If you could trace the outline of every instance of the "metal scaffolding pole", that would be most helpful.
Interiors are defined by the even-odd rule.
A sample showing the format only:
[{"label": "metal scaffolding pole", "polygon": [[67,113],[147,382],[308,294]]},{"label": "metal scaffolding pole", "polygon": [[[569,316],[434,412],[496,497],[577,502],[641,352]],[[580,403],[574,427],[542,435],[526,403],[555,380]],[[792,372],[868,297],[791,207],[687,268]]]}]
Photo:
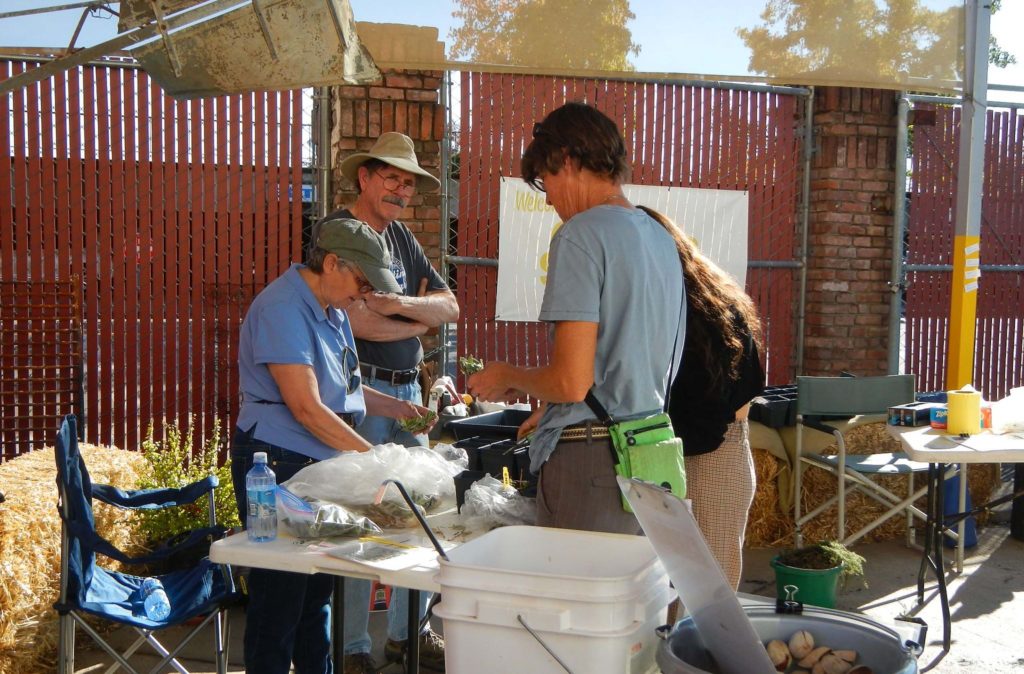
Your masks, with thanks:
[{"label": "metal scaffolding pole", "polygon": [[985,126],[987,105],[988,40],[990,33],[990,8],[986,0],[967,0],[964,99],[961,121],[953,259],[952,291],[950,309],[947,384],[950,389],[957,389],[973,381],[976,309],[980,271],[980,229]]},{"label": "metal scaffolding pole", "polygon": [[887,370],[888,374],[899,374],[899,359],[902,346],[900,326],[903,312],[903,292],[905,288],[905,271],[903,262],[904,250],[904,237],[906,229],[907,149],[908,132],[909,100],[901,93],[897,100],[897,114],[895,170],[893,212],[892,249],[890,287],[891,296],[890,301],[888,341],[888,359]]}]

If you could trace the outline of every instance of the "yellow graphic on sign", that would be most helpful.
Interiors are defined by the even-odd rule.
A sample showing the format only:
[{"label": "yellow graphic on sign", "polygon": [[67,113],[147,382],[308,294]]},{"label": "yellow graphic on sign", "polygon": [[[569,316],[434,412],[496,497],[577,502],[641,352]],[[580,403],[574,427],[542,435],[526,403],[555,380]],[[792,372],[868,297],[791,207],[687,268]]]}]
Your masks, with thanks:
[{"label": "yellow graphic on sign", "polygon": [[547,212],[554,211],[554,207],[546,203],[546,195],[532,190],[527,191],[517,191],[515,197],[515,210],[527,212]]},{"label": "yellow graphic on sign", "polygon": [[[538,265],[542,272],[540,276],[540,282],[542,285],[546,285],[548,266],[549,254],[546,250],[539,258],[539,265]],[[553,226],[550,237],[552,239],[563,223],[560,221]]]}]

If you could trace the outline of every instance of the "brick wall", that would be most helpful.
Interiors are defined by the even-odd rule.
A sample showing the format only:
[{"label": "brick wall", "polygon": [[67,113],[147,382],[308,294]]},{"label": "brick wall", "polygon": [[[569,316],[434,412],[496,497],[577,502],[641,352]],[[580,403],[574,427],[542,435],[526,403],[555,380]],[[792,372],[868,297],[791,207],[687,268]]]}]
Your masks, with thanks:
[{"label": "brick wall", "polygon": [[809,250],[806,314],[804,374],[829,375],[845,370],[861,375],[886,374],[891,251],[896,107],[894,91],[827,87],[816,89],[814,107],[815,150],[810,177]]},{"label": "brick wall", "polygon": [[[338,170],[341,161],[354,152],[368,150],[382,132],[395,131],[403,133],[413,139],[420,166],[442,179],[440,144],[443,137],[445,112],[438,102],[442,73],[437,71],[398,71],[384,69],[382,80],[366,85],[338,86],[333,93],[334,98],[331,143],[333,151],[332,206],[336,208],[353,203],[356,197],[355,187]],[[401,219],[415,235],[436,267],[440,258],[440,191],[436,189],[428,192],[419,192],[412,198]]]}]

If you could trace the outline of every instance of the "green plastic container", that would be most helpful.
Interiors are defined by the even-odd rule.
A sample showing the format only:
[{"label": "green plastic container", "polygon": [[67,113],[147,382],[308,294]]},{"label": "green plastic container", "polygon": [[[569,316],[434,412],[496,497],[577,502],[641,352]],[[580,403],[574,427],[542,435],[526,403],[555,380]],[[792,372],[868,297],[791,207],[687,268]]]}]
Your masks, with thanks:
[{"label": "green plastic container", "polygon": [[788,599],[784,586],[791,585],[796,586],[798,590],[793,599],[802,603],[827,608],[835,607],[839,579],[843,565],[828,569],[806,569],[787,566],[779,562],[776,556],[771,562],[776,576],[777,598]]}]

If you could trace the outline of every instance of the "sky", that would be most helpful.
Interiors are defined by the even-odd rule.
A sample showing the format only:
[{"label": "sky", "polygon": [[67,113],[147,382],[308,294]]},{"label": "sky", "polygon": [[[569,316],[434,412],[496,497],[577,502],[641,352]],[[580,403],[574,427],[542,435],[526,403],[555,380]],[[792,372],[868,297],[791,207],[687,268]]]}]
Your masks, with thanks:
[{"label": "sky", "polygon": [[[746,48],[735,32],[735,26],[754,26],[767,0],[729,0],[726,4],[696,0],[631,0],[630,5],[637,18],[630,25],[634,41],[641,45],[641,52],[634,60],[638,70],[650,72],[681,72],[738,75],[746,73],[748,57]],[[445,40],[453,22],[451,0],[350,0],[356,19],[361,21],[410,23],[438,27],[440,39]],[[26,17],[0,19],[0,46],[63,47],[67,44],[83,11],[78,9]],[[992,31],[1003,48],[1016,55],[1020,62],[1005,69],[989,68],[989,83],[1024,86],[1024,15],[1024,0],[1004,0],[1001,10],[992,17]],[[102,13],[88,18],[78,44],[88,46],[115,37],[117,29],[116,19]],[[0,12],[67,4],[73,0],[2,0]],[[1024,101],[1024,92],[1013,93],[990,91],[989,100]],[[940,8],[955,4],[956,0],[923,0],[926,6]]]}]

